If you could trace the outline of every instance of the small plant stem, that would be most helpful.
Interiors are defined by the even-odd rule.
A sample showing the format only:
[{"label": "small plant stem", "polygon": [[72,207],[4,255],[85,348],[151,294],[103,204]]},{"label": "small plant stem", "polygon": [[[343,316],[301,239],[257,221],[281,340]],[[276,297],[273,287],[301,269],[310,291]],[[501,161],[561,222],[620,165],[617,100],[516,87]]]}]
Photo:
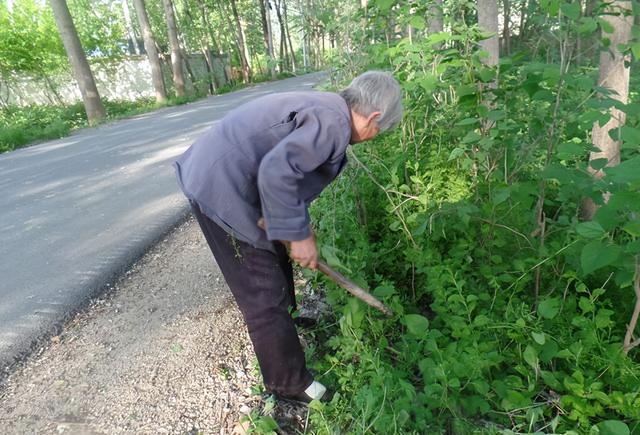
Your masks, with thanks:
[{"label": "small plant stem", "polygon": [[[353,151],[349,148],[349,156],[356,164],[362,168],[376,186],[380,188],[385,194],[390,203],[395,206],[396,204],[390,194],[390,191],[380,184],[373,175],[370,169],[359,160]],[[410,231],[407,226],[403,215],[400,210],[396,210],[395,213],[402,225],[404,231],[410,241],[414,247],[417,246],[415,240],[414,240]]]},{"label": "small plant stem", "polygon": [[[567,53],[567,47],[568,41],[564,38],[560,43],[560,71],[561,77],[558,83],[555,104],[553,112],[552,121],[549,131],[549,139],[546,152],[545,167],[549,167],[557,139],[556,137],[556,129],[558,122],[558,114],[564,82],[562,75],[566,73],[569,65]],[[544,205],[546,190],[546,183],[544,179],[540,181],[540,193],[536,208],[536,219],[538,226],[537,231],[540,238],[539,246],[541,250],[544,248],[546,232],[546,216],[544,210]],[[541,282],[541,269],[538,267],[535,272],[534,297],[534,309],[537,307]]]},{"label": "small plant stem", "polygon": [[532,245],[530,240],[525,235],[518,231],[508,226],[490,221],[485,219],[479,218],[479,220],[493,226],[503,228],[521,237],[528,243],[531,248],[533,248],[533,245]]},{"label": "small plant stem", "polygon": [[[578,238],[569,244],[563,247],[550,256],[544,259],[533,266],[525,272],[514,282],[504,291],[508,291],[520,282],[526,275],[532,271],[561,253],[578,242]],[[492,310],[495,302],[496,295],[495,293],[491,304],[490,311]],[[509,299],[509,304],[513,296],[513,292]]]},{"label": "small plant stem", "polygon": [[640,345],[640,338],[632,342],[633,338],[633,333],[636,327],[640,313],[640,256],[636,256],[636,261],[634,282],[634,288],[636,299],[635,307],[625,335],[623,350],[626,355],[633,348]]}]

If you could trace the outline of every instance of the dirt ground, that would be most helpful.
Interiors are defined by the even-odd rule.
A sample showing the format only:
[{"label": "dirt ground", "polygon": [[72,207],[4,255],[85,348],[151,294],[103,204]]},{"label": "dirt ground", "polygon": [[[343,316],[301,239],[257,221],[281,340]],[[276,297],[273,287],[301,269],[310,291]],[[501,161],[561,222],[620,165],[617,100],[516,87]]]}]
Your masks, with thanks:
[{"label": "dirt ground", "polygon": [[[257,365],[243,320],[195,222],[190,220],[175,230],[138,262],[101,298],[67,324],[61,333],[28,359],[9,376],[0,388],[0,432],[7,434],[229,434],[239,431],[238,423],[249,410],[261,410],[266,396],[252,392],[260,383]],[[273,413],[285,433],[304,431],[307,409],[281,403]]]}]

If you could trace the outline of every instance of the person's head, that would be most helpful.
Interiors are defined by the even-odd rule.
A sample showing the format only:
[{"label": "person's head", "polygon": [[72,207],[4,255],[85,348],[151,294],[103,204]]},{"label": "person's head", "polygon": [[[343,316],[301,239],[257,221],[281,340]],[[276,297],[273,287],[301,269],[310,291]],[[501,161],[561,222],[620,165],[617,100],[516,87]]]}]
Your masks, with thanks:
[{"label": "person's head", "polygon": [[349,86],[340,92],[351,112],[352,118],[352,132],[351,143],[357,143],[371,139],[379,133],[393,128],[400,122],[403,113],[401,88],[391,74],[379,71],[370,71],[360,75],[353,80]]}]

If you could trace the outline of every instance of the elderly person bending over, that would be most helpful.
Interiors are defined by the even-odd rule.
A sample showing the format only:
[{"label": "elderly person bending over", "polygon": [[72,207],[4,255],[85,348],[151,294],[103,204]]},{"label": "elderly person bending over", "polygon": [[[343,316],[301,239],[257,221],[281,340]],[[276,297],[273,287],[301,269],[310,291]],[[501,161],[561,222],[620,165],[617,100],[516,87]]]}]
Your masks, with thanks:
[{"label": "elderly person bending over", "polygon": [[[190,203],[210,248],[243,315],[258,359],[266,389],[280,397],[308,402],[323,397],[327,389],[314,379],[306,367],[303,353],[289,308],[295,309],[293,274],[289,256],[302,267],[316,268],[318,255],[307,207],[338,174],[346,163],[345,151],[348,145],[372,139],[380,132],[395,126],[402,117],[401,90],[395,79],[387,73],[371,71],[361,75],[339,94],[323,92],[289,92],[263,96],[233,110],[188,149],[175,163],[179,183]],[[257,221],[264,216],[266,231],[258,227]],[[290,242],[290,254],[279,240]]]}]

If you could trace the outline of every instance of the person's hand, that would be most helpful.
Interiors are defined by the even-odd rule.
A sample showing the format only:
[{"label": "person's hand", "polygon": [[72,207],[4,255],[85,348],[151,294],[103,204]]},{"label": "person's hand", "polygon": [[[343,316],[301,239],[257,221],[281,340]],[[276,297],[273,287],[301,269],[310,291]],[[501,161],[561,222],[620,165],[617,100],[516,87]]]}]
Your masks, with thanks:
[{"label": "person's hand", "polygon": [[290,242],[290,257],[299,264],[302,268],[317,269],[318,255],[315,238],[313,232],[309,237],[303,240]]}]

